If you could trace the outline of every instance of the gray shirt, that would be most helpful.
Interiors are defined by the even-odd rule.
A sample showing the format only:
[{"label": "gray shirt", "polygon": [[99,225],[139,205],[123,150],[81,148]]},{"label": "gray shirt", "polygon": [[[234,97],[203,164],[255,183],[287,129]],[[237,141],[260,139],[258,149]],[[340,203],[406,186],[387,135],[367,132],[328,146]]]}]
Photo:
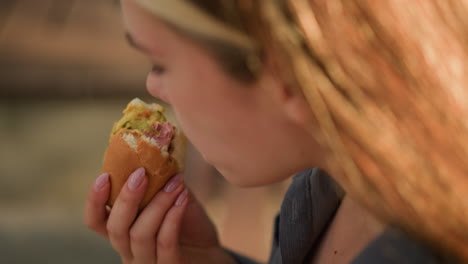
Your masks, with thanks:
[{"label": "gray shirt", "polygon": [[[272,248],[268,264],[283,264],[310,263],[312,257],[323,233],[337,210],[343,196],[343,191],[325,171],[316,168],[307,170],[296,175],[284,198],[279,215],[275,218],[275,223]],[[449,263],[455,263],[438,256],[420,243],[394,228],[388,228],[373,241],[353,260],[353,264],[362,264],[377,263],[381,264],[400,263],[426,263],[430,264]],[[257,264],[257,262],[228,250],[233,255],[239,264]]]}]

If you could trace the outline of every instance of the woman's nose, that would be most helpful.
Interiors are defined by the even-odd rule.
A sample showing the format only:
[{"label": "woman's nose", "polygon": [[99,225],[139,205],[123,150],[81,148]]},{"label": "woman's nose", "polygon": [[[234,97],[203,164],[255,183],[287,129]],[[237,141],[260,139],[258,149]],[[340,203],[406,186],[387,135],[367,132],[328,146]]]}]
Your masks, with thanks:
[{"label": "woman's nose", "polygon": [[154,97],[159,99],[163,101],[168,104],[170,104],[168,97],[165,91],[164,92],[164,87],[162,86],[162,82],[160,77],[150,72],[147,77],[146,84],[147,91]]}]

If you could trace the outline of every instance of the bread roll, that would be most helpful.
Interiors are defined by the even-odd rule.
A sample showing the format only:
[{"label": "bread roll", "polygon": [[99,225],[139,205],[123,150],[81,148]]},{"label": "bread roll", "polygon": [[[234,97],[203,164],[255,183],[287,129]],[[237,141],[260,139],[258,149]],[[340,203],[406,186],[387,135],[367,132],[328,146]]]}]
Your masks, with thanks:
[{"label": "bread roll", "polygon": [[164,185],[171,177],[184,170],[184,159],[186,148],[186,139],[182,132],[167,121],[164,115],[164,108],[157,104],[147,104],[137,98],[130,102],[124,112],[124,117],[114,124],[111,135],[109,144],[104,156],[102,171],[110,174],[111,187],[108,205],[112,207],[120,191],[126,182],[131,173],[140,167],[144,167],[148,178],[148,184],[146,192],[139,206],[140,210],[144,208],[152,198]]}]

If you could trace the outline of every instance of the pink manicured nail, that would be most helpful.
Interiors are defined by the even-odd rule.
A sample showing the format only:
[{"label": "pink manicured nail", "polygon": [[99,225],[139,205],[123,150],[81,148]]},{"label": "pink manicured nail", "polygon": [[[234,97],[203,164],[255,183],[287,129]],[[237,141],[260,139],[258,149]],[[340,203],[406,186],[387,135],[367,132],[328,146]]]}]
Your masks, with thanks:
[{"label": "pink manicured nail", "polygon": [[167,192],[171,192],[175,190],[182,182],[182,179],[181,174],[176,174],[178,175],[173,176],[168,183],[167,182],[164,188],[164,191]]},{"label": "pink manicured nail", "polygon": [[136,169],[130,176],[128,182],[128,188],[133,191],[134,191],[140,186],[143,181],[145,174],[145,169],[143,167]]},{"label": "pink manicured nail", "polygon": [[109,179],[109,175],[108,173],[104,173],[102,174],[96,178],[94,185],[94,190],[97,192],[103,189],[104,186],[108,183]]},{"label": "pink manicured nail", "polygon": [[183,192],[179,194],[175,203],[175,206],[179,206],[183,204],[185,201],[187,197],[188,191],[186,188],[185,188]]}]

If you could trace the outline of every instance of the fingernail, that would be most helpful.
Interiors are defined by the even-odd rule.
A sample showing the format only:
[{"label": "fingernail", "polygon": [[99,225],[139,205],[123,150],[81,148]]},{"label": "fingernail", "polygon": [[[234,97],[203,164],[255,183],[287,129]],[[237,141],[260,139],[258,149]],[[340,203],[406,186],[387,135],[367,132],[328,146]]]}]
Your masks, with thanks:
[{"label": "fingernail", "polygon": [[183,192],[179,194],[175,203],[175,206],[179,206],[183,204],[185,201],[187,197],[188,192],[186,188],[185,188]]},{"label": "fingernail", "polygon": [[140,186],[143,181],[145,174],[145,169],[142,167],[136,170],[130,175],[128,183],[128,188],[133,191],[134,191]]},{"label": "fingernail", "polygon": [[94,185],[94,190],[97,192],[103,189],[104,186],[108,183],[109,175],[108,173],[104,173],[102,174],[96,178]]},{"label": "fingernail", "polygon": [[168,183],[167,182],[164,188],[164,191],[167,192],[171,192],[175,190],[182,182],[182,179],[181,174],[176,174],[178,175],[173,176]]}]

